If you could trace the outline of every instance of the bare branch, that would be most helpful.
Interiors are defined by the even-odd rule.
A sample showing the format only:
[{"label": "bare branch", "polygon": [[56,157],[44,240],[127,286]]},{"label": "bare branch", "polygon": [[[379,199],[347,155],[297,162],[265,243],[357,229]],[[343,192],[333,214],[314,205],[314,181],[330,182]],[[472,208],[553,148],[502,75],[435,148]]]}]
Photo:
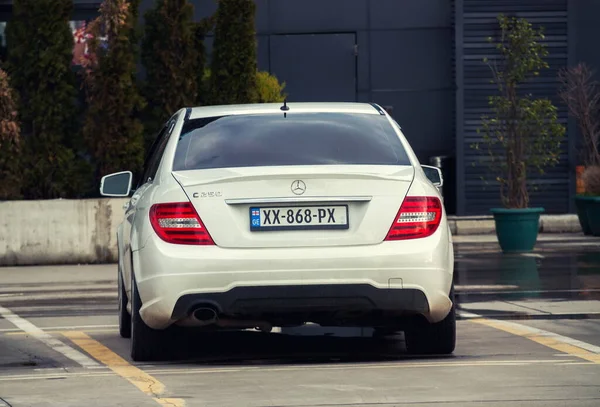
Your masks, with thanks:
[{"label": "bare branch", "polygon": [[576,66],[560,70],[559,77],[561,84],[560,97],[567,106],[571,116],[575,118],[583,137],[584,145],[580,155],[585,166],[600,165],[600,154],[598,150],[600,135],[600,89],[599,84],[594,78],[594,71],[589,68],[586,64],[581,63]]}]

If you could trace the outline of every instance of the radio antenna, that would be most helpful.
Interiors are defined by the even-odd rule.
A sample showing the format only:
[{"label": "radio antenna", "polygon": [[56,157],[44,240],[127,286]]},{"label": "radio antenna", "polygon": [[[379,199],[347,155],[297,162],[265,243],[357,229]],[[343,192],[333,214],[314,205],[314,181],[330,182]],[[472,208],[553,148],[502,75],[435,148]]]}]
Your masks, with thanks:
[{"label": "radio antenna", "polygon": [[282,110],[284,113],[284,118],[288,117],[286,112],[289,111],[289,107],[287,105],[287,99],[288,98],[284,99],[284,103],[282,107],[279,109]]}]

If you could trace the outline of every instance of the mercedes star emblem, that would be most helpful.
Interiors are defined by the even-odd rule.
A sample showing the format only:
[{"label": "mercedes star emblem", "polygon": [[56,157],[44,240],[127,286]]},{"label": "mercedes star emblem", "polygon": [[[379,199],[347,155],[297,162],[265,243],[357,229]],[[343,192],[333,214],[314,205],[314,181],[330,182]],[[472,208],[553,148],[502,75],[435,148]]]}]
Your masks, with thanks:
[{"label": "mercedes star emblem", "polygon": [[306,190],[306,186],[304,182],[300,180],[297,180],[292,183],[291,188],[292,192],[297,195],[302,195]]}]

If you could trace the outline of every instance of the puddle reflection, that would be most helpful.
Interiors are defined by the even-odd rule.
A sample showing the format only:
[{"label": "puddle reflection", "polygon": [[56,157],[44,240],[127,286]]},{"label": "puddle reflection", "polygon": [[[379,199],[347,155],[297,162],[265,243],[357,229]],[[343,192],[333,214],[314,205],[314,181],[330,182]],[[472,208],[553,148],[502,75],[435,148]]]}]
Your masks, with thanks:
[{"label": "puddle reflection", "polygon": [[549,298],[555,299],[576,300],[600,299],[600,251],[580,251],[568,253],[548,251],[540,254],[464,253],[455,261],[455,281],[461,288],[458,300],[464,302],[476,296],[478,301],[495,299],[499,300]]}]

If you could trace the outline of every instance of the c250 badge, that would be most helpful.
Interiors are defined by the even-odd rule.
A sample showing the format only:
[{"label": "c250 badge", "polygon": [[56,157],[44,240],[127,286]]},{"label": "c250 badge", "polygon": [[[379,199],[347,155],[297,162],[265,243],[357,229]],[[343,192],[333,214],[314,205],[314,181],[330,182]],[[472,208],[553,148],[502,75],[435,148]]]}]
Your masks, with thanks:
[{"label": "c250 badge", "polygon": [[202,192],[198,193],[198,192],[193,193],[193,197],[196,198],[209,198],[220,197],[223,195],[222,194],[219,190],[218,192],[214,192],[210,191],[212,192]]}]

